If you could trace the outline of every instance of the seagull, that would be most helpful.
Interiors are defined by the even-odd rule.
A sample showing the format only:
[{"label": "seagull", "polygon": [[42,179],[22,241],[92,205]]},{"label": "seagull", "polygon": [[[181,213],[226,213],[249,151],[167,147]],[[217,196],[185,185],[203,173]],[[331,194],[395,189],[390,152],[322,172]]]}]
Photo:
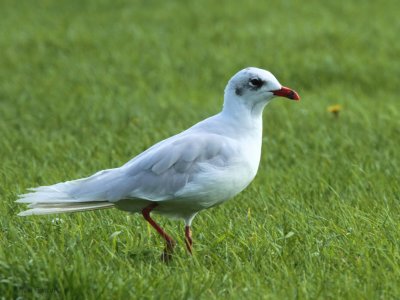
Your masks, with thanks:
[{"label": "seagull", "polygon": [[100,171],[89,177],[30,189],[28,193],[19,195],[18,203],[27,203],[29,209],[20,213],[19,216],[39,215],[76,212],[108,208],[114,208],[133,213],[141,213],[147,222],[162,236],[166,243],[162,258],[167,261],[171,256],[176,243],[151,217],[152,212],[172,218],[184,219],[185,225],[185,244],[190,255],[193,244],[191,226],[193,219],[200,211],[221,204],[244,190],[256,176],[261,156],[262,136],[262,115],[264,107],[276,96],[284,97],[293,100],[300,100],[300,96],[295,91],[280,84],[273,74],[268,71],[250,66],[238,72],[229,81],[224,91],[224,101],[222,111],[200,122],[180,133],[155,144],[120,167]]}]

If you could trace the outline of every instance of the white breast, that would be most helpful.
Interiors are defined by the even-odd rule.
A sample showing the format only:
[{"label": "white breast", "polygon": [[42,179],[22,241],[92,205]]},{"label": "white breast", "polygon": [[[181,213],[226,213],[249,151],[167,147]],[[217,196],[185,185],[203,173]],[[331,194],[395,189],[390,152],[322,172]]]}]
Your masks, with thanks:
[{"label": "white breast", "polygon": [[247,187],[256,176],[260,160],[261,150],[261,138],[256,138],[253,136],[242,141],[238,141],[238,148],[228,165],[222,168],[215,168],[207,164],[202,165],[203,171],[198,173],[194,179],[175,195],[183,201],[187,201],[191,203],[192,207],[198,207],[199,210],[219,204],[235,196]]}]

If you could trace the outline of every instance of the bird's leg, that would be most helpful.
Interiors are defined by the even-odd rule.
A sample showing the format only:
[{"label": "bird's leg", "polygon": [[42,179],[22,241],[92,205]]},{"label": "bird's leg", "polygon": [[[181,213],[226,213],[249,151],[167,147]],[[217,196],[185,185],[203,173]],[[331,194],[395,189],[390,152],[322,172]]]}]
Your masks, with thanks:
[{"label": "bird's leg", "polygon": [[191,226],[186,225],[185,228],[185,241],[187,249],[190,254],[192,254],[192,244],[193,246],[192,233],[190,227]]},{"label": "bird's leg", "polygon": [[175,246],[175,242],[158,224],[151,218],[150,213],[158,204],[156,203],[152,203],[146,207],[142,210],[142,214],[145,219],[149,222],[152,227],[156,229],[159,234],[165,239],[166,243],[166,247],[161,257],[163,261],[167,261],[171,259],[172,258],[171,256],[173,252],[173,250]]}]

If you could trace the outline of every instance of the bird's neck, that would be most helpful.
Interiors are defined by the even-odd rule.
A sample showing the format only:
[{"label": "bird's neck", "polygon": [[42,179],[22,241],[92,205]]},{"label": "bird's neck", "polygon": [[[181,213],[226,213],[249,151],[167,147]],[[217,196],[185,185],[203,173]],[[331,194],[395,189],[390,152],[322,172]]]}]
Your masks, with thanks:
[{"label": "bird's neck", "polygon": [[221,114],[231,119],[236,123],[238,127],[249,130],[250,129],[258,129],[262,130],[262,116],[263,110],[267,103],[268,102],[261,102],[250,105],[241,99],[234,95],[226,95],[225,98],[222,112]]}]

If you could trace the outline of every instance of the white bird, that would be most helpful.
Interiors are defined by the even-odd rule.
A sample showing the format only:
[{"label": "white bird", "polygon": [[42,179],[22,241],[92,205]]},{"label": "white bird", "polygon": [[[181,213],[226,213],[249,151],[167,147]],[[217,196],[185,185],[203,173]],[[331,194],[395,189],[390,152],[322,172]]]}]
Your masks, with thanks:
[{"label": "white bird", "polygon": [[101,171],[89,177],[30,189],[30,193],[20,195],[17,203],[29,203],[28,210],[21,212],[19,216],[37,215],[83,211],[113,207],[130,212],[140,212],[165,240],[167,245],[163,255],[165,259],[169,258],[175,245],[173,240],[150,216],[150,211],[171,217],[185,219],[185,240],[188,251],[192,253],[191,223],[198,212],[222,203],[239,193],[249,185],[256,175],[260,161],[262,140],[262,111],[274,96],[281,96],[294,100],[300,100],[299,95],[294,91],[281,85],[275,77],[268,71],[252,67],[241,70],[230,79],[225,89],[223,108],[221,112],[196,124],[185,131],[159,142],[120,167]]}]

